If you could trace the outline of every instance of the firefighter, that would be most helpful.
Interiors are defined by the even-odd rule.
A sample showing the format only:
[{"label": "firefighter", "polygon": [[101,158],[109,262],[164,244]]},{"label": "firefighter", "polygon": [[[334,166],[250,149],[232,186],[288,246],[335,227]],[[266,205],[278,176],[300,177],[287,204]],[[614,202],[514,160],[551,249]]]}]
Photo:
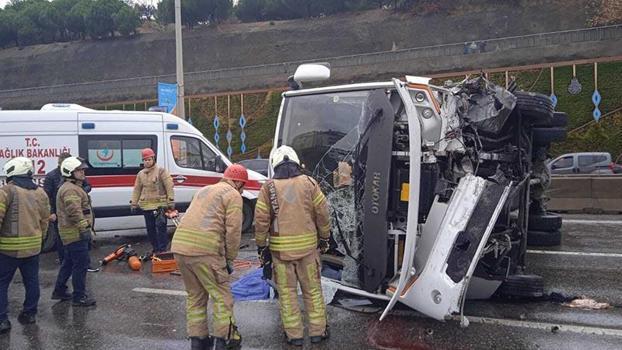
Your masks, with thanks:
[{"label": "firefighter", "polygon": [[[90,198],[82,186],[85,179],[85,170],[88,166],[82,159],[75,157],[68,157],[61,165],[61,174],[64,179],[63,185],[59,188],[56,200],[57,217],[60,237],[65,248],[65,256],[57,277],[52,299],[61,301],[73,299],[72,306],[95,306],[96,301],[86,294],[86,274],[90,263],[89,250],[89,245],[92,238],[92,230],[93,218]],[[67,280],[72,277],[73,294],[68,294],[67,289]]]},{"label": "firefighter", "polygon": [[166,208],[174,209],[174,201],[173,182],[171,177],[167,170],[156,165],[156,154],[151,148],[146,148],[141,151],[144,167],[138,174],[136,178],[132,198],[130,204],[133,212],[139,207],[143,212],[149,240],[153,249],[153,253],[158,253],[166,251],[169,243],[169,237],[167,231],[167,220],[163,213]]},{"label": "firefighter", "polygon": [[[306,317],[309,323],[309,335],[312,343],[319,343],[329,337],[326,315],[326,310],[321,288],[320,275],[321,268],[318,249],[324,253],[329,249],[330,221],[327,201],[318,184],[313,178],[302,174],[297,154],[291,147],[282,146],[274,151],[270,161],[274,171],[273,179],[265,183],[262,187],[255,207],[255,237],[260,259],[264,260],[271,254],[273,265],[273,274],[279,295],[281,319],[289,345],[303,346],[303,324],[297,297],[297,286],[299,282],[302,291]],[[265,249],[270,249],[267,256]]]},{"label": "firefighter", "polygon": [[6,174],[7,184],[0,188],[0,334],[10,332],[11,324],[8,318],[8,289],[16,270],[20,270],[25,290],[25,299],[22,312],[18,315],[18,321],[23,324],[31,324],[36,322],[37,308],[40,294],[39,281],[39,257],[43,237],[46,233],[50,217],[49,203],[45,192],[34,183],[32,178],[33,164],[29,158],[19,157],[10,160],[3,166]]},{"label": "firefighter", "polygon": [[[233,271],[233,261],[237,256],[241,239],[241,230],[243,218],[242,209],[243,201],[241,195],[245,184],[248,180],[248,172],[242,165],[232,164],[225,170],[223,178],[219,183],[204,187],[196,193],[189,208],[182,218],[173,238],[171,250],[174,254],[188,294],[186,311],[187,331],[191,341],[191,350],[209,349],[235,349],[241,347],[241,337],[237,329],[233,312],[233,299],[230,288],[230,275]],[[207,306],[209,297],[213,299],[213,330],[211,338],[208,329]]]},{"label": "firefighter", "polygon": [[[60,167],[63,161],[71,156],[71,154],[67,152],[62,152],[58,158],[58,166],[54,169],[46,174],[43,187],[48,196],[51,209],[51,223],[49,226],[49,234],[55,235],[55,248],[57,251],[58,257],[58,261],[61,266],[64,256],[64,247],[58,233],[58,227],[56,211],[56,199],[58,190],[64,181],[60,171]],[[85,191],[89,194],[92,188],[85,177],[85,179],[82,185]],[[87,272],[98,272],[100,268],[89,267]]]}]

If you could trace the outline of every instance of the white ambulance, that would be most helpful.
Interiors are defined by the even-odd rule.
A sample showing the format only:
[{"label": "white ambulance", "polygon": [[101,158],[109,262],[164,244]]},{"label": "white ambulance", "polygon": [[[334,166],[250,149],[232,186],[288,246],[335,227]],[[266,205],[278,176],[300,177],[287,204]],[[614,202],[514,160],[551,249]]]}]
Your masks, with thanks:
[{"label": "white ambulance", "polygon": [[[171,114],[156,112],[99,111],[72,104],[48,104],[40,110],[20,111],[0,111],[0,168],[11,158],[21,156],[33,159],[36,180],[42,185],[45,174],[57,167],[57,158],[63,150],[82,157],[92,166],[87,171],[87,177],[93,189],[91,195],[96,221],[97,233],[145,233],[143,215],[130,213],[129,203],[136,175],[141,168],[140,150],[149,147],[157,153],[157,164],[169,171],[174,181],[176,207],[181,211],[185,211],[197,189],[219,181],[230,160],[203,136],[201,132],[185,121]],[[266,178],[258,173],[249,170],[249,181],[244,192],[244,230],[250,229],[258,191]],[[4,185],[5,179],[2,175],[0,183]]]}]

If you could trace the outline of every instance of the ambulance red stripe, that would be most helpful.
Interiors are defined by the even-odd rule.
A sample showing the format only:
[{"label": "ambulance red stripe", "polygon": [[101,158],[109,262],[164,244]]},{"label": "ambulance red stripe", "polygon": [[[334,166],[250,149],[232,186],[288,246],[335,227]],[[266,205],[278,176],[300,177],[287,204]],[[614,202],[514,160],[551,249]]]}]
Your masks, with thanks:
[{"label": "ambulance red stripe", "polygon": [[[136,175],[98,175],[94,176],[89,176],[88,180],[93,188],[120,187],[133,187],[136,179]],[[216,183],[222,178],[218,177],[196,176],[187,175],[183,175],[187,179],[182,183],[178,183],[174,180],[174,185],[179,186],[202,187]],[[246,190],[255,191],[260,191],[261,185],[257,180],[250,180],[245,187]],[[172,176],[174,179],[177,174],[173,174]]]}]

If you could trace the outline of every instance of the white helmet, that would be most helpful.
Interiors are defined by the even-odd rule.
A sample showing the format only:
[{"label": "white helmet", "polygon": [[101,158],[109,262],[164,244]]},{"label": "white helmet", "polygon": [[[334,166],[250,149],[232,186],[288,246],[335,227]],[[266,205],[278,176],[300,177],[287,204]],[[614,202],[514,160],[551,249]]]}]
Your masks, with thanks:
[{"label": "white helmet", "polygon": [[294,149],[286,145],[282,145],[274,151],[271,156],[271,160],[270,162],[273,168],[274,168],[280,164],[284,161],[288,160],[300,165],[299,159]]},{"label": "white helmet", "polygon": [[62,176],[67,177],[71,177],[73,172],[76,170],[88,168],[88,165],[81,159],[77,157],[69,157],[62,162],[61,167],[61,172]]},{"label": "white helmet", "polygon": [[33,171],[33,165],[32,161],[28,158],[24,157],[17,157],[8,161],[4,166],[4,171],[8,178],[15,176],[24,175],[32,175]]}]

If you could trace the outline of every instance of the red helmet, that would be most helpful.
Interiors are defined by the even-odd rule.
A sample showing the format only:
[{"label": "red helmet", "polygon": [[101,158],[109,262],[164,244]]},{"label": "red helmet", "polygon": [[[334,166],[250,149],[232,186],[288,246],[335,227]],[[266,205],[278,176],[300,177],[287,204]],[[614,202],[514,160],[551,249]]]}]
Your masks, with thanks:
[{"label": "red helmet", "polygon": [[147,158],[154,157],[155,157],[155,152],[150,148],[146,148],[141,151],[143,161],[144,160]]},{"label": "red helmet", "polygon": [[245,167],[239,164],[233,164],[229,166],[228,166],[224,173],[223,178],[236,181],[240,181],[245,183],[248,182],[248,173]]}]

